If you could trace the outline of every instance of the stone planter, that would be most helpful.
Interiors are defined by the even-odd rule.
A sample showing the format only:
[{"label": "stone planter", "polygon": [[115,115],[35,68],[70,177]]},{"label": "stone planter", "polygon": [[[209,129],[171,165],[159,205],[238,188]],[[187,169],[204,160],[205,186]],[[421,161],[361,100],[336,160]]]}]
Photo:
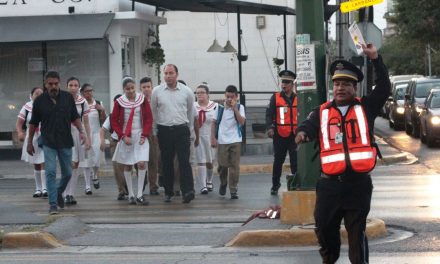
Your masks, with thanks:
[{"label": "stone planter", "polygon": [[257,123],[253,123],[252,125],[252,129],[254,137],[257,138],[265,138],[267,137],[266,132],[266,126],[265,124]]}]

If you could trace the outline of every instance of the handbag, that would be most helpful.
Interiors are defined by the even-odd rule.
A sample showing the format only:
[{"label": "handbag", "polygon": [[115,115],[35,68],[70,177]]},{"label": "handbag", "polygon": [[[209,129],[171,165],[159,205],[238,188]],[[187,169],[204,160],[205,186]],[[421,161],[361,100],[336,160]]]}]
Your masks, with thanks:
[{"label": "handbag", "polygon": [[39,148],[43,148],[43,137],[41,136],[40,135],[37,139],[37,144]]}]

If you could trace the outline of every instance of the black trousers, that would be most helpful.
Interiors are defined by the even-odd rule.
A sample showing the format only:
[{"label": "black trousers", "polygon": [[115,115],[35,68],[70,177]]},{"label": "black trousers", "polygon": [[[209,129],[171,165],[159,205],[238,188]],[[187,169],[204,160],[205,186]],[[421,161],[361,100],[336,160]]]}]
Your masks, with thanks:
[{"label": "black trousers", "polygon": [[335,263],[339,257],[341,244],[340,233],[340,227],[342,219],[344,219],[344,224],[348,234],[349,252],[349,258],[351,263],[356,264],[361,264],[368,263],[369,259],[368,242],[365,232],[366,226],[366,221],[370,208],[371,198],[373,186],[370,175],[365,174],[361,175],[348,175],[344,178],[356,178],[354,179],[340,181],[335,177],[330,179],[324,178],[319,178],[316,188],[316,202],[314,215],[316,228],[315,230],[320,246],[320,253],[324,263],[329,264]]},{"label": "black trousers", "polygon": [[191,166],[189,161],[190,155],[190,131],[188,125],[168,126],[164,126],[158,125],[158,135],[159,145],[161,152],[161,162],[163,177],[163,184],[166,195],[173,195],[174,193],[173,187],[174,181],[174,164],[173,159],[177,153],[180,171],[180,189],[184,195],[189,192],[194,192],[194,184]]},{"label": "black trousers", "polygon": [[289,152],[291,172],[292,174],[296,173],[297,169],[297,150],[296,152],[297,145],[295,144],[294,135],[290,135],[289,137],[283,137],[279,136],[277,132],[275,131],[273,139],[274,157],[272,177],[272,182],[273,186],[280,186],[280,179],[282,172],[282,167],[286,159],[287,151]]}]

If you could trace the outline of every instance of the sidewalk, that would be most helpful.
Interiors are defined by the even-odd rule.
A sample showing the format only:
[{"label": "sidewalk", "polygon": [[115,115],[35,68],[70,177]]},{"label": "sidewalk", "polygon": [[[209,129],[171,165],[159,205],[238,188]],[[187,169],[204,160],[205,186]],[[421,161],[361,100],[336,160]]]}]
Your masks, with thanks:
[{"label": "sidewalk", "polygon": [[[271,182],[272,156],[268,155],[241,156],[241,170],[244,175],[240,179],[240,199],[236,201],[228,200],[229,196],[221,197],[217,194],[218,183],[218,177],[214,178],[215,191],[205,196],[197,195],[196,200],[188,205],[182,205],[176,196],[171,204],[164,204],[162,196],[148,196],[151,205],[145,207],[139,206],[127,206],[124,201],[120,202],[115,200],[114,179],[109,162],[102,168],[104,177],[101,181],[101,189],[94,191],[93,196],[86,196],[83,192],[83,179],[79,180],[77,201],[78,205],[74,207],[67,207],[61,214],[62,218],[73,215],[88,226],[88,232],[74,238],[75,234],[60,235],[55,232],[51,232],[58,241],[62,241],[66,245],[85,245],[89,243],[100,243],[104,246],[116,242],[110,237],[116,237],[130,229],[132,234],[143,231],[138,228],[140,224],[158,224],[157,232],[167,232],[167,225],[184,225],[190,225],[201,229],[196,233],[200,238],[201,243],[207,243],[215,239],[203,225],[216,224],[225,225],[217,235],[221,238],[218,243],[231,246],[304,245],[305,240],[309,245],[316,243],[313,228],[280,224],[280,220],[266,220],[256,219],[244,226],[240,226],[252,213],[266,208],[271,204],[279,204],[282,196],[269,196],[269,190]],[[35,247],[39,243],[34,241],[41,238],[41,245],[53,245],[53,237],[34,233],[13,234],[9,232],[21,230],[21,226],[10,227],[19,224],[46,224],[48,220],[54,218],[47,218],[47,200],[34,199],[29,196],[34,184],[32,179],[33,169],[22,161],[0,161],[0,191],[0,226],[0,230],[4,229],[8,234],[3,242],[7,240],[19,248],[28,246],[31,237]],[[378,165],[383,166],[395,163],[404,163],[412,161],[414,157],[389,146],[378,137],[378,143],[384,158]],[[373,219],[373,232],[380,231],[373,236],[383,236],[386,231],[382,230],[385,224]],[[152,241],[144,241],[141,235],[137,243],[157,243],[157,237]],[[124,229],[111,227],[111,225],[127,225]],[[97,228],[93,225],[109,225],[107,228]],[[170,239],[163,239],[160,243],[167,244]],[[284,183],[280,192],[287,190]],[[284,165],[288,174],[288,164]],[[299,233],[303,237],[298,240]],[[164,230],[159,230],[163,224]]]}]

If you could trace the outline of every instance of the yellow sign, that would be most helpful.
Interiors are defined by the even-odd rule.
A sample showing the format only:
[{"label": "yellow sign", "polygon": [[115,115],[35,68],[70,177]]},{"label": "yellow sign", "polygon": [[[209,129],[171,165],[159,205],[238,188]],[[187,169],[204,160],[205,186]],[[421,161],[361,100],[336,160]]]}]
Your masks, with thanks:
[{"label": "yellow sign", "polygon": [[340,4],[340,9],[342,13],[346,13],[349,12],[365,7],[367,7],[378,4],[383,2],[385,0],[353,0],[345,2],[344,2]]}]

